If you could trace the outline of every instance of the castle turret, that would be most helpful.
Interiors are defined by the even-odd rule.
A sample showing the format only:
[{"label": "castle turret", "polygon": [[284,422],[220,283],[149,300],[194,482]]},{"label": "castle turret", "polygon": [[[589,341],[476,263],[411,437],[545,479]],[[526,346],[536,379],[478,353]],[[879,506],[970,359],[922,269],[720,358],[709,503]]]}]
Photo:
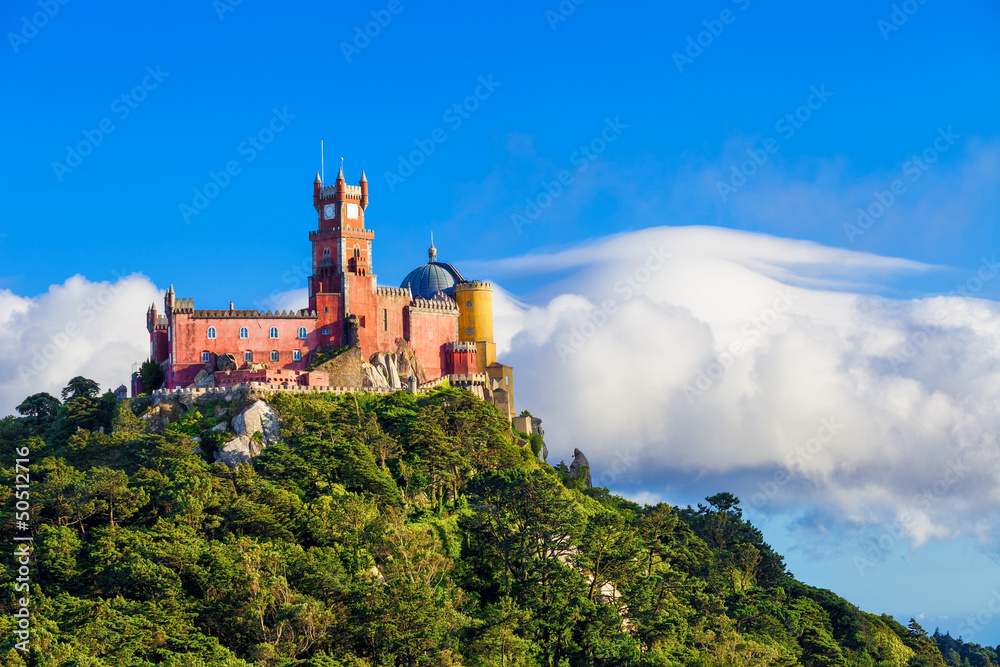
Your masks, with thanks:
[{"label": "castle turret", "polygon": [[317,172],[316,177],[314,181],[314,208],[319,212],[320,208],[320,204],[322,185],[322,180],[318,171]]},{"label": "castle turret", "polygon": [[174,289],[172,283],[165,295],[165,309],[168,315],[169,315],[172,310],[174,304],[175,298],[175,294]]},{"label": "castle turret", "polygon": [[363,212],[366,209],[368,204],[368,182],[364,170],[363,170],[360,182],[361,196],[360,205]]},{"label": "castle turret", "polygon": [[157,311],[155,303],[152,303],[147,311],[147,330],[152,334],[155,328],[157,319]]},{"label": "castle turret", "polygon": [[341,164],[335,183],[335,190],[336,194],[335,201],[339,202],[345,199],[346,185],[343,170],[343,165]]},{"label": "castle turret", "polygon": [[492,286],[489,282],[475,281],[465,281],[455,285],[455,298],[460,309],[459,324],[459,341],[475,342],[479,348],[478,360],[480,368],[478,372],[484,372],[486,366],[496,361],[493,324]]}]

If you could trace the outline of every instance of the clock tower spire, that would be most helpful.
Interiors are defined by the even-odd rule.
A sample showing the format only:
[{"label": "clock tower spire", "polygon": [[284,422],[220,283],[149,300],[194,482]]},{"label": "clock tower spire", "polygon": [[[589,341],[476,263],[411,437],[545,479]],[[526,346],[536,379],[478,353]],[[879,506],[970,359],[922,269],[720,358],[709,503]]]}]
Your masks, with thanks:
[{"label": "clock tower spire", "polygon": [[371,249],[374,232],[365,228],[365,213],[368,203],[368,182],[363,173],[358,185],[347,185],[342,164],[333,186],[324,187],[319,177],[314,182],[314,205],[318,218],[318,228],[310,234],[313,273],[309,281],[310,308],[315,307],[314,295],[328,293],[343,293],[346,276],[372,276]]}]

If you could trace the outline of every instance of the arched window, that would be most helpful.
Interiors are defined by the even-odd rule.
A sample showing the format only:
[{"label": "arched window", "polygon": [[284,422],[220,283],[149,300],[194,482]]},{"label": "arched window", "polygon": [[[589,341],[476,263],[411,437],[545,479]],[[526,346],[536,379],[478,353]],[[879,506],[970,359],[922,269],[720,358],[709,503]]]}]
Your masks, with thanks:
[{"label": "arched window", "polygon": [[294,350],[293,353],[293,361],[301,361],[301,350]]},{"label": "arched window", "polygon": [[326,260],[330,260],[331,256],[331,253],[329,248],[324,248],[323,251],[323,259]]},{"label": "arched window", "polygon": [[271,339],[277,339],[278,337],[278,328],[276,327],[271,327],[270,330],[270,334],[269,334]]},{"label": "arched window", "polygon": [[207,338],[210,339],[216,339],[216,331],[215,327],[209,327],[207,331]]},{"label": "arched window", "polygon": [[210,352],[206,351],[202,351],[202,362],[205,363],[209,363],[211,358],[210,356]]},{"label": "arched window", "polygon": [[360,247],[357,243],[356,245],[355,243],[353,253],[354,258],[360,258]]},{"label": "arched window", "polygon": [[247,339],[248,337],[248,330],[245,326],[240,328],[239,337],[242,339]]},{"label": "arched window", "polygon": [[252,362],[253,360],[253,355],[252,351],[247,350],[244,354],[244,358],[246,362]]},{"label": "arched window", "polygon": [[303,339],[307,338],[307,331],[306,327],[300,327],[298,331],[298,338]]},{"label": "arched window", "polygon": [[278,351],[271,351],[270,356],[270,360],[273,362],[277,362],[279,358],[279,354]]}]

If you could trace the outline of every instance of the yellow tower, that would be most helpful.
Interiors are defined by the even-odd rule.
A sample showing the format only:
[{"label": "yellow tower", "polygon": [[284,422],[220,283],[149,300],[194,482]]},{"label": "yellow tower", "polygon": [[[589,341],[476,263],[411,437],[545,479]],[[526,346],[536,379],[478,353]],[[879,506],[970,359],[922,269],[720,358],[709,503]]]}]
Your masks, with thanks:
[{"label": "yellow tower", "polygon": [[465,342],[475,342],[477,350],[477,372],[484,373],[489,365],[496,362],[496,345],[494,341],[493,318],[492,285],[488,282],[476,281],[466,281],[455,285],[455,297],[459,307],[459,340]]}]

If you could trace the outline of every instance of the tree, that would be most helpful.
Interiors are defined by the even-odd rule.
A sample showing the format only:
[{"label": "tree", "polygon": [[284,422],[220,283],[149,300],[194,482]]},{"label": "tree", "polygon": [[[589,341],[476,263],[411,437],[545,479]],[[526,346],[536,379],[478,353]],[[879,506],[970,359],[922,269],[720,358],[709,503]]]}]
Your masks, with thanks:
[{"label": "tree", "polygon": [[55,417],[61,404],[59,400],[47,393],[41,392],[28,397],[19,405],[16,408],[19,414],[25,416],[29,424],[33,426],[38,426],[52,421]]},{"label": "tree", "polygon": [[92,380],[80,376],[76,376],[70,380],[66,387],[61,392],[62,397],[65,402],[69,402],[79,397],[92,398],[97,396],[100,388],[98,383]]},{"label": "tree", "polygon": [[139,369],[139,373],[143,386],[144,393],[150,393],[160,388],[165,378],[162,366],[150,358],[143,362]]}]

